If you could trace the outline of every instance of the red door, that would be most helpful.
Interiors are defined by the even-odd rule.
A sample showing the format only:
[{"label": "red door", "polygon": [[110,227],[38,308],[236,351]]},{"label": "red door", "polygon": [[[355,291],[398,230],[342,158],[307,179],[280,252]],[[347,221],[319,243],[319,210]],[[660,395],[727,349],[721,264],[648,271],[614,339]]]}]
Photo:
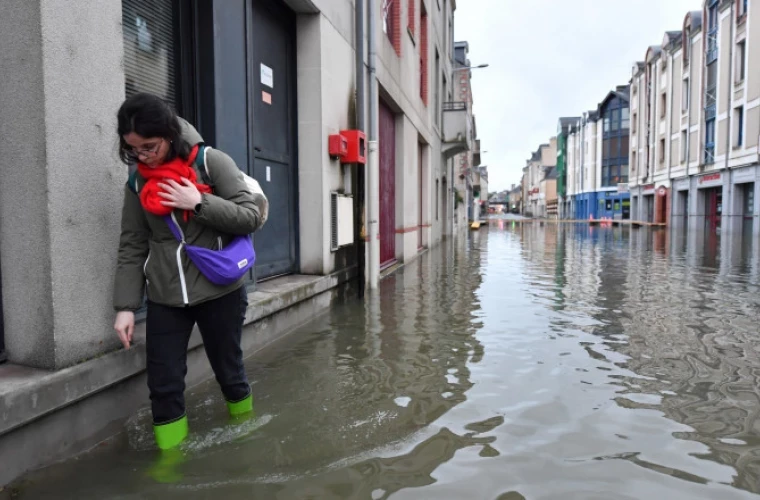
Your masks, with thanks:
[{"label": "red door", "polygon": [[396,153],[395,142],[395,117],[392,111],[381,101],[379,105],[379,172],[380,222],[379,226],[380,246],[380,268],[386,267],[394,263],[396,259],[395,244],[396,233],[395,212],[395,157]]},{"label": "red door", "polygon": [[722,188],[712,188],[706,193],[707,209],[706,217],[709,228],[713,230],[720,227],[721,223],[722,207]]}]

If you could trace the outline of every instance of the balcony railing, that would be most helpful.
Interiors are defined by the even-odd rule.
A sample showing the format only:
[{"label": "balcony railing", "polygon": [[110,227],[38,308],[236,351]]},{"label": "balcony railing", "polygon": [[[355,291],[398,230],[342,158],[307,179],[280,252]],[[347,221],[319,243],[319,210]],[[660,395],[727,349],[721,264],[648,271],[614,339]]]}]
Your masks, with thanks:
[{"label": "balcony railing", "polygon": [[472,118],[468,106],[466,102],[445,102],[443,105],[444,116],[443,123],[443,154],[448,158],[455,156],[455,155],[472,149]]},{"label": "balcony railing", "polygon": [[718,52],[718,45],[717,30],[708,34],[707,44],[707,48],[706,63],[708,64],[712,63],[717,60]]},{"label": "balcony railing", "polygon": [[714,144],[707,144],[704,150],[704,165],[711,165],[715,163],[715,148]]}]

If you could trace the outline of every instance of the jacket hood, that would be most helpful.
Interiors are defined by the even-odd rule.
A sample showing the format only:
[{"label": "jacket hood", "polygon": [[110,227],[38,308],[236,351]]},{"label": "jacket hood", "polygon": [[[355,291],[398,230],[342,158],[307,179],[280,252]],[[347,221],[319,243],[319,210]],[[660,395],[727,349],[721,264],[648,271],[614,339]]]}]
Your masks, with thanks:
[{"label": "jacket hood", "polygon": [[200,143],[203,143],[204,141],[202,137],[199,133],[196,128],[184,119],[183,118],[179,118],[181,129],[181,137],[191,145],[189,146],[194,146]]}]

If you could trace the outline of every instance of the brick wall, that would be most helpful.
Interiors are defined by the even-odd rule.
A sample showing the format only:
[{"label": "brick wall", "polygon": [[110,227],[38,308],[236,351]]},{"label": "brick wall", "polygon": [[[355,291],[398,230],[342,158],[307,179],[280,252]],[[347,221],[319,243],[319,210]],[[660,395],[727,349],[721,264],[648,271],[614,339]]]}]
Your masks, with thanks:
[{"label": "brick wall", "polygon": [[402,15],[401,6],[401,0],[384,0],[384,9],[387,11],[383,13],[388,18],[388,28],[387,33],[393,46],[395,51],[399,57],[401,56],[402,38],[401,19]]},{"label": "brick wall", "polygon": [[[420,65],[421,69],[420,74],[421,79],[420,84],[420,95],[423,102],[427,107],[428,102],[429,86],[429,68],[428,22],[428,17],[424,3],[421,4],[420,45]],[[410,3],[414,3],[414,0],[410,0]]]}]

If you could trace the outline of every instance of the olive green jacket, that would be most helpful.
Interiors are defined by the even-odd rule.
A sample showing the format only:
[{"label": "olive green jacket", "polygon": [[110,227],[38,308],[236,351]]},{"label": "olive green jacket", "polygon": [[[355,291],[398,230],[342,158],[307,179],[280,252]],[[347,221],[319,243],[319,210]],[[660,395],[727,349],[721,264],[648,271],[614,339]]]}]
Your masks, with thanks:
[{"label": "olive green jacket", "polygon": [[[240,287],[245,279],[227,286],[218,286],[207,280],[190,260],[163,218],[144,211],[137,193],[146,180],[135,171],[125,188],[114,295],[114,310],[119,311],[134,311],[142,307],[145,291],[150,302],[173,307],[191,306],[222,296]],[[226,154],[215,149],[209,149],[206,155],[206,165],[214,194],[204,194],[200,211],[185,221],[181,209],[172,214],[182,230],[187,244],[219,250],[235,236],[253,233],[262,225],[261,211],[258,204],[260,195],[251,192],[235,162]],[[192,145],[200,144],[204,140],[191,125],[182,120],[183,138]],[[194,164],[198,178],[203,178]]]}]

